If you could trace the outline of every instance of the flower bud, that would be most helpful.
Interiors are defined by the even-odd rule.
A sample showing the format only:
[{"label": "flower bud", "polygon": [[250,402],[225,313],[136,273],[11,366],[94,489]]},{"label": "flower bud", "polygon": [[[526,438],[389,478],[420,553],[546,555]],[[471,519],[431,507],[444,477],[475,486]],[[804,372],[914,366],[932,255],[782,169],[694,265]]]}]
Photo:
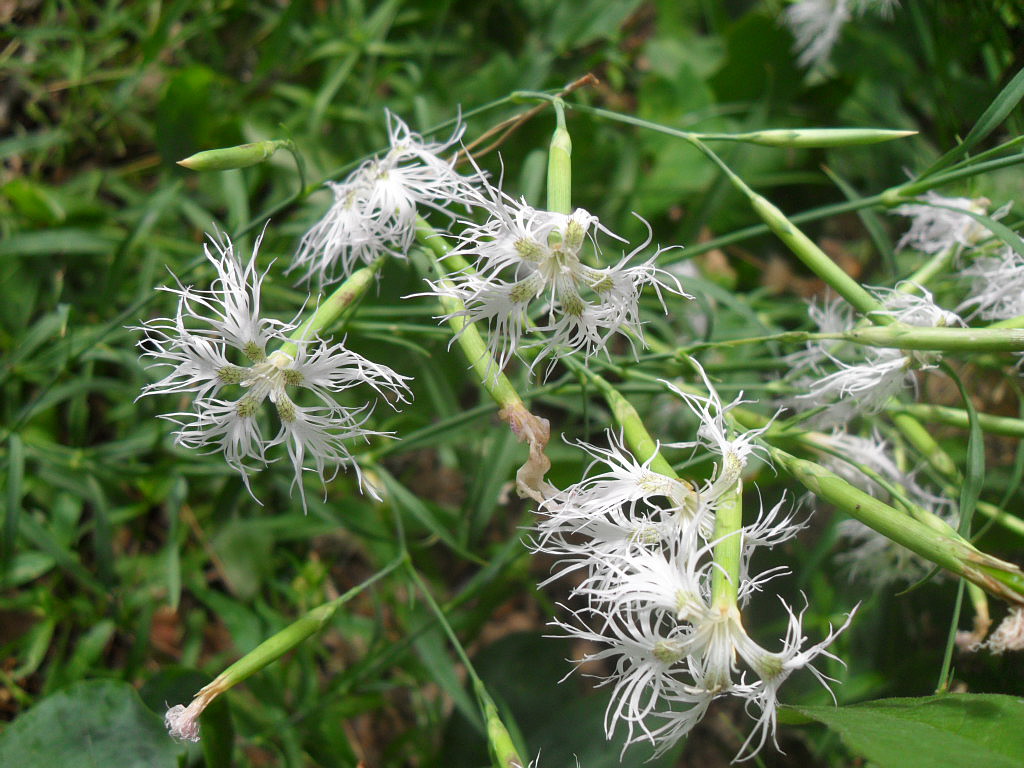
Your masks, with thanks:
[{"label": "flower bud", "polygon": [[883,129],[853,128],[823,128],[819,129],[782,129],[758,131],[735,136],[739,140],[767,146],[820,148],[863,145],[883,142],[915,135],[917,131],[907,131]]},{"label": "flower bud", "polygon": [[224,148],[202,151],[177,162],[177,164],[194,171],[226,170],[243,168],[258,164],[269,158],[280,148],[289,144],[289,140],[267,140]]}]

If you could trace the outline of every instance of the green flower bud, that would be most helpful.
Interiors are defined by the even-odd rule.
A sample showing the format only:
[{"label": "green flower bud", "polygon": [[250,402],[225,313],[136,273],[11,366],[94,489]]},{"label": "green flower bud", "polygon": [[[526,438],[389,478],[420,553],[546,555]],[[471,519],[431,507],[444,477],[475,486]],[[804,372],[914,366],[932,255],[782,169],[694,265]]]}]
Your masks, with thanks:
[{"label": "green flower bud", "polygon": [[821,129],[785,129],[760,131],[735,135],[736,140],[768,146],[783,147],[802,147],[815,148],[863,145],[883,142],[915,135],[917,131],[908,131],[880,129],[845,128],[825,128]]},{"label": "green flower bud", "polygon": [[279,149],[290,144],[290,140],[269,140],[230,147],[203,151],[177,162],[177,164],[194,171],[228,170],[242,168],[258,164],[269,158]]}]

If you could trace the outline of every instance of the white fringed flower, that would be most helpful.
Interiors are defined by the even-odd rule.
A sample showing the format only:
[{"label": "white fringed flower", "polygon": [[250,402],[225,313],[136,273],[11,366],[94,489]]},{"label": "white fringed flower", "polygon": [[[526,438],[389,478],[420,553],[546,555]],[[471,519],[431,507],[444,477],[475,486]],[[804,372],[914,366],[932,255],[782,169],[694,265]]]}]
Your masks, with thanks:
[{"label": "white fringed flower", "polygon": [[[964,326],[964,322],[956,313],[937,306],[931,293],[923,287],[910,281],[904,281],[894,289],[875,287],[870,290],[884,304],[884,311],[877,313],[888,315],[898,322],[917,327],[941,327]],[[916,294],[901,289],[901,285],[913,288]]]},{"label": "white fringed flower", "polygon": [[[140,328],[146,335],[139,345],[144,355],[171,369],[162,379],[145,387],[140,396],[188,392],[194,396],[191,410],[163,416],[180,426],[174,437],[179,445],[203,451],[222,451],[229,466],[241,473],[248,489],[250,474],[267,463],[266,450],[283,443],[295,470],[294,482],[306,504],[301,482],[303,471],[313,471],[325,485],[343,465],[358,469],[347,445],[348,441],[384,434],[362,428],[371,410],[368,404],[353,406],[337,402],[336,394],[365,383],[381,394],[404,401],[407,393],[406,378],[345,348],[343,344],[316,339],[295,343],[295,353],[266,350],[271,341],[286,343],[296,324],[260,318],[260,293],[263,276],[255,269],[259,240],[244,267],[238,259],[230,242],[213,240],[203,249],[218,275],[209,291],[182,286],[162,289],[179,296],[176,316],[150,320]],[[266,400],[272,403],[279,419],[276,433],[269,435],[261,418]],[[297,392],[308,391],[310,404],[304,406]]]},{"label": "white fringed flower", "polygon": [[971,280],[970,295],[963,301],[958,309],[962,310],[974,307],[972,314],[984,320],[1004,320],[1024,314],[1024,256],[1007,247],[996,255],[976,257],[971,264],[960,272],[960,276]]},{"label": "white fringed flower", "polygon": [[743,403],[742,393],[728,405],[724,405],[702,368],[698,367],[698,371],[709,394],[704,397],[684,392],[668,381],[661,382],[684,401],[698,419],[700,425],[697,432],[697,440],[669,444],[675,448],[695,448],[702,447],[721,457],[721,462],[716,465],[715,473],[700,491],[702,502],[713,509],[721,496],[733,488],[740,477],[749,457],[762,449],[754,442],[770,425],[735,434],[726,426],[725,417],[729,410]]},{"label": "white fringed flower", "polygon": [[783,21],[793,34],[795,39],[794,50],[799,52],[798,63],[804,67],[819,67],[827,62],[843,28],[855,13],[863,14],[868,10],[885,16],[897,4],[899,0],[798,0],[784,10]]},{"label": "white fringed flower", "polygon": [[[890,399],[915,382],[915,371],[934,367],[942,355],[935,352],[910,352],[890,348],[857,346],[841,340],[826,340],[807,342],[806,348],[787,357],[792,367],[789,377],[797,388],[806,390],[787,403],[798,410],[824,409],[811,420],[815,425],[826,427],[842,425],[859,415],[877,413]],[[937,306],[930,292],[920,286],[912,285],[914,293],[907,289],[870,288],[885,307],[876,314],[884,314],[903,324],[918,327],[943,327],[965,324],[957,314]],[[855,325],[853,313],[839,307],[837,298],[821,306],[809,304],[809,315],[823,333],[842,333],[853,329]]]},{"label": "white fringed flower", "polygon": [[[911,226],[896,245],[901,249],[910,247],[925,253],[937,253],[955,245],[966,248],[974,245],[989,234],[989,230],[966,213],[960,213],[950,208],[968,211],[978,214],[986,214],[990,201],[984,198],[974,199],[959,197],[946,197],[929,190],[921,198],[923,202],[898,206],[892,213],[911,218]],[[992,214],[993,219],[1002,218],[1010,209],[1009,203]]]},{"label": "white fringed flower", "polygon": [[302,269],[306,281],[314,281],[322,286],[346,277],[360,263],[369,263],[385,253],[404,259],[415,235],[416,218],[430,209],[439,210],[450,216],[449,208],[456,204],[467,204],[476,199],[473,187],[479,179],[458,174],[450,162],[440,156],[460,140],[464,127],[460,125],[446,142],[427,142],[392,114],[388,112],[388,130],[390,149],[383,155],[367,161],[342,182],[327,182],[334,195],[334,202],[324,217],[304,235],[296,255],[288,270]]},{"label": "white fringed flower", "polygon": [[788,608],[789,626],[780,651],[772,653],[751,639],[743,626],[739,607],[779,572],[779,568],[751,576],[749,559],[758,547],[773,547],[791,538],[804,526],[779,503],[731,535],[741,537],[739,603],[713,599],[712,583],[722,570],[714,561],[714,504],[724,493],[736,486],[760,431],[733,436],[726,427],[726,412],[741,401],[725,406],[705,376],[708,396],[697,396],[674,389],[700,420],[696,440],[679,446],[707,448],[716,461],[711,477],[698,492],[691,483],[658,474],[629,454],[621,436],[609,435],[609,448],[580,444],[593,459],[589,477],[550,498],[540,509],[541,520],[534,531],[533,549],[559,558],[552,578],[572,572],[574,584],[572,595],[586,603],[567,619],[553,622],[564,634],[597,647],[577,663],[606,666],[600,684],[613,688],[604,723],[609,737],[620,726],[625,729],[626,743],[649,742],[660,755],[692,730],[715,698],[728,696],[742,699],[757,725],[741,751],[747,757],[756,753],[775,732],[779,687],[795,671],[808,666],[823,684],[827,680],[812,666],[843,627],[828,634],[823,642],[808,646],[802,630],[801,617]]},{"label": "white fringed flower", "polygon": [[[612,266],[599,268],[588,264],[587,245],[598,255],[596,236],[600,233],[622,240],[601,225],[596,217],[582,209],[566,215],[536,209],[491,187],[489,199],[478,203],[490,214],[485,224],[467,224],[454,251],[473,261],[472,268],[430,285],[434,294],[457,297],[466,307],[456,315],[487,324],[490,330],[489,349],[501,370],[519,349],[525,333],[539,332],[546,338],[531,345],[541,347],[534,363],[548,356],[554,361],[564,346],[589,356],[604,348],[609,338],[617,333],[641,337],[639,302],[642,287],[652,285],[660,298],[662,289],[688,297],[673,276],[655,266],[656,254],[638,265],[628,266],[631,260],[650,243],[650,238]],[[547,310],[547,324],[528,329],[527,312],[538,299]]]},{"label": "white fringed flower", "polygon": [[828,635],[822,641],[808,646],[802,625],[804,612],[795,613],[790,606],[782,603],[789,616],[786,634],[781,652],[769,652],[754,642],[744,633],[737,633],[735,640],[736,651],[759,679],[736,694],[747,700],[749,713],[751,707],[759,712],[755,727],[741,748],[736,760],[751,758],[761,750],[769,738],[778,749],[775,739],[777,724],[778,692],[781,686],[796,670],[809,669],[818,681],[831,694],[830,682],[834,682],[813,665],[820,656],[842,663],[840,659],[827,650],[841,632],[849,626],[856,610],[851,611],[842,625],[836,629],[830,626]]}]

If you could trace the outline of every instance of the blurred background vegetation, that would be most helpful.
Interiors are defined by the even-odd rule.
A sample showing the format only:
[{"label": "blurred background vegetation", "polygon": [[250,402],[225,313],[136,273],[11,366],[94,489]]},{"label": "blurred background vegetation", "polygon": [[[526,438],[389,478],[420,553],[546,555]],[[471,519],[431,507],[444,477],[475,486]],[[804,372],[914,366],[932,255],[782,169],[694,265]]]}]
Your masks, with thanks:
[{"label": "blurred background vegetation", "polygon": [[[416,568],[427,577],[484,678],[544,766],[616,766],[619,747],[605,744],[601,721],[607,694],[577,674],[558,685],[577,649],[541,637],[564,588],[536,589],[549,564],[531,559],[520,540],[531,513],[508,489],[523,452],[447,348],[429,302],[401,302],[423,284],[403,264],[390,264],[348,328],[350,346],[415,378],[416,404],[381,424],[404,439],[371,448],[386,503],[372,504],[346,475],[332,484],[325,500],[311,487],[309,514],[289,496],[290,469],[268,470],[255,481],[260,507],[219,456],[200,456],[174,447],[157,398],[134,402],[148,375],[136,357],[134,324],[173,311],[169,297],[153,290],[175,273],[188,283],[209,278],[199,260],[204,232],[230,232],[243,254],[270,217],[260,263],[287,264],[300,236],[327,208],[329,192],[299,195],[303,182],[286,152],[247,170],[195,175],[173,164],[196,150],[290,136],[304,159],[306,184],[332,178],[386,143],[385,108],[422,131],[498,100],[468,119],[468,140],[530,105],[505,98],[517,90],[557,89],[591,71],[601,81],[573,99],[679,128],[719,132],[795,126],[872,126],[920,131],[913,139],[866,148],[819,151],[730,146],[722,155],[748,182],[790,214],[846,198],[823,168],[863,195],[897,184],[954,145],[1024,62],[1019,2],[907,0],[888,18],[864,15],[847,26],[827,68],[809,74],[797,66],[791,33],[777,21],[784,3],[698,0],[338,1],[0,2],[0,482],[3,486],[0,612],[0,722],[13,720],[43,701],[65,702],[50,738],[68,740],[68,765],[80,765],[75,731],[58,725],[83,716],[103,739],[104,725],[189,765],[483,765],[487,758],[474,705],[444,637],[409,582],[389,578],[345,607],[322,635],[232,693],[215,717],[221,738],[187,749],[170,741],[147,712],[125,709],[116,683],[129,683],[159,715],[294,617],[367,578],[395,556],[394,519],[403,520]],[[721,249],[695,245],[755,223],[752,213],[695,150],[669,137],[573,113],[574,199],[623,235],[643,233],[631,210],[652,221],[657,242],[697,249],[699,307],[733,309],[709,321],[731,333],[796,324],[821,286],[768,237],[749,237]],[[808,535],[777,556],[794,570],[787,587],[807,594],[817,632],[864,600],[854,628],[839,641],[840,701],[931,692],[948,626],[953,586],[939,580],[909,594],[875,593],[848,580],[830,560],[835,523],[819,515]],[[541,202],[551,115],[543,112],[482,162],[513,193]],[[907,269],[882,255],[855,214],[811,222],[806,228],[847,271],[869,282],[887,283]],[[597,434],[608,419],[571,376],[531,385],[537,408],[571,439]],[[743,714],[722,709],[658,765],[726,765],[744,738]],[[765,765],[848,765],[853,760],[827,732],[802,727],[781,732],[783,754],[762,753]],[[968,689],[1019,693],[1020,661],[964,656],[956,674]],[[714,361],[725,390],[765,391],[762,371],[780,366],[771,354]],[[1010,167],[949,191],[1004,202],[1020,196],[1020,171]],[[973,381],[985,410],[1018,414],[1018,385],[980,370]],[[634,394],[665,440],[689,440],[693,425],[646,392]],[[1012,475],[1017,443],[990,443],[987,493],[998,502]],[[306,298],[275,270],[266,283],[267,306],[287,317]],[[581,456],[555,439],[552,478],[560,487],[580,478]],[[827,702],[826,692],[794,679],[787,701]],[[784,627],[775,605],[764,605],[765,638]],[[683,335],[697,320],[668,317],[658,331]],[[766,469],[757,478],[767,499],[779,497],[778,478]],[[1021,546],[1004,535],[987,545],[1010,557]],[[885,243],[905,222],[876,216]],[[941,434],[957,456],[958,433]],[[1021,130],[1018,113],[1003,134]]]}]

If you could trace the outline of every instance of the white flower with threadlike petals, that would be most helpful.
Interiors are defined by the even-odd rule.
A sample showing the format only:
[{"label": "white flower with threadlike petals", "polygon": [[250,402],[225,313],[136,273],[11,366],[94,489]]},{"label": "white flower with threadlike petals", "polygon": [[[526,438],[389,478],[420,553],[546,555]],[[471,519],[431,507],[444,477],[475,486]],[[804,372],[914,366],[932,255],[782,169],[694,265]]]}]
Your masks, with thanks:
[{"label": "white flower with threadlike petals", "polygon": [[849,613],[844,623],[837,628],[830,627],[828,635],[818,643],[805,647],[807,639],[802,628],[803,610],[798,614],[783,602],[789,620],[782,650],[778,652],[769,652],[750,639],[745,633],[738,633],[736,639],[736,651],[760,680],[737,693],[760,712],[756,726],[741,748],[737,760],[753,757],[765,744],[769,737],[778,749],[775,739],[777,724],[778,690],[793,672],[804,668],[809,669],[831,695],[829,683],[834,681],[816,668],[812,663],[820,657],[829,658],[842,664],[841,660],[827,649],[852,621],[856,608]]},{"label": "white flower with threadlike petals", "polygon": [[588,474],[599,464],[607,468],[552,496],[539,510],[542,517],[534,531],[534,550],[559,557],[552,578],[571,573],[575,583],[571,594],[586,605],[553,624],[571,637],[599,646],[577,662],[606,667],[600,684],[613,687],[604,722],[608,737],[622,724],[626,745],[648,741],[660,755],[691,731],[717,697],[734,697],[745,701],[757,724],[742,750],[749,757],[774,736],[779,688],[792,672],[807,666],[825,684],[827,679],[811,666],[842,629],[831,632],[823,642],[807,648],[799,617],[787,607],[791,620],[781,651],[772,654],[747,636],[739,607],[785,569],[777,568],[751,576],[750,559],[756,548],[777,546],[805,527],[779,503],[758,515],[754,522],[725,535],[740,537],[739,581],[731,598],[724,565],[714,559],[724,538],[714,539],[714,503],[727,491],[735,488],[761,430],[731,436],[726,425],[726,414],[739,400],[725,406],[706,377],[707,397],[676,391],[699,418],[698,440],[677,445],[704,448],[720,459],[700,493],[688,482],[653,472],[650,460],[640,463],[628,453],[621,436],[611,435],[608,449],[580,444],[593,458]]},{"label": "white flower with threadlike petals", "polygon": [[439,156],[459,142],[464,129],[461,123],[446,142],[427,142],[419,135],[414,133],[397,117],[388,112],[389,150],[383,155],[367,161],[342,182],[327,182],[334,195],[334,203],[323,218],[304,235],[296,255],[288,270],[303,269],[305,281],[315,281],[322,286],[346,277],[360,263],[369,263],[384,254],[405,258],[415,236],[416,219],[425,208],[438,210],[451,217],[450,207],[457,204],[468,205],[478,198],[473,188],[481,178],[461,176],[449,162]]},{"label": "white flower with threadlike petals", "polygon": [[[910,281],[903,281],[894,289],[875,287],[870,290],[883,304],[885,309],[874,314],[888,315],[898,322],[917,327],[942,327],[965,326],[964,322],[956,313],[937,306],[930,291],[919,285]],[[910,288],[917,293],[909,293]]]},{"label": "white flower with threadlike petals", "polygon": [[974,307],[972,314],[984,320],[1005,320],[1024,314],[1024,256],[1007,246],[997,255],[976,257],[971,264],[960,272],[960,276],[971,280],[970,295],[958,306],[959,311]]},{"label": "white flower with threadlike petals", "polygon": [[744,403],[742,393],[728,405],[724,405],[702,368],[698,365],[698,371],[709,394],[702,396],[684,392],[670,382],[662,380],[662,383],[684,401],[700,422],[697,433],[698,440],[668,444],[674,448],[693,448],[702,447],[723,458],[721,463],[716,465],[716,472],[700,491],[702,502],[713,509],[722,495],[729,491],[740,478],[749,456],[764,450],[754,442],[770,425],[732,435],[724,420],[728,411]]},{"label": "white flower with threadlike petals", "polygon": [[805,67],[818,67],[827,62],[843,28],[855,12],[862,14],[868,10],[884,15],[889,13],[899,0],[799,0],[788,7],[783,14],[783,21],[795,37],[794,49],[799,52],[798,64]]},{"label": "white flower with threadlike petals", "polygon": [[[587,263],[586,247],[589,242],[598,255],[596,235],[600,233],[622,240],[601,225],[596,217],[581,208],[568,215],[536,209],[491,187],[489,199],[477,203],[490,214],[485,224],[467,224],[453,252],[473,260],[472,269],[448,276],[446,280],[429,283],[434,294],[457,297],[466,307],[455,315],[488,324],[490,331],[489,349],[500,371],[518,350],[525,333],[546,333],[548,338],[531,344],[541,348],[533,364],[546,357],[556,360],[561,346],[582,352],[587,357],[604,348],[609,338],[618,332],[642,337],[639,310],[640,292],[645,285],[653,286],[660,300],[662,288],[687,297],[674,277],[654,265],[657,254],[635,266],[626,266],[650,242],[650,238],[613,266],[598,268]],[[547,324],[530,329],[526,312],[538,298],[547,308]]]},{"label": "white flower with threadlike petals", "polygon": [[650,469],[653,458],[641,464],[624,448],[622,436],[609,432],[609,448],[602,448],[584,443],[578,445],[595,459],[591,467],[599,463],[607,466],[607,471],[589,477],[548,499],[539,510],[542,518],[534,530],[533,550],[564,558],[547,583],[572,571],[599,563],[602,572],[639,552],[660,548],[681,538],[689,540],[697,536],[696,529],[710,527],[709,511],[700,505],[693,487],[688,483],[665,476]]},{"label": "white flower with threadlike petals", "polygon": [[[174,393],[194,393],[192,410],[163,416],[180,426],[175,435],[178,445],[208,451],[222,451],[229,466],[240,472],[248,489],[250,474],[267,463],[266,450],[283,443],[295,470],[294,482],[305,505],[301,473],[313,470],[325,485],[342,466],[354,466],[363,488],[374,492],[364,483],[346,442],[353,439],[364,439],[385,434],[362,428],[371,411],[369,405],[351,406],[341,404],[333,396],[355,386],[366,383],[379,394],[405,401],[408,379],[345,348],[343,344],[314,339],[290,343],[290,347],[268,353],[267,346],[272,341],[289,344],[288,334],[298,325],[260,318],[260,293],[263,276],[255,269],[259,239],[247,264],[241,265],[230,241],[211,240],[203,249],[219,275],[209,290],[202,291],[189,287],[163,288],[179,297],[177,312],[174,318],[156,318],[139,327],[146,335],[139,345],[144,356],[157,360],[153,365],[172,368],[164,378],[143,388],[141,396]],[[273,404],[280,423],[275,435],[266,436],[260,417],[266,400]],[[294,391],[307,390],[315,403],[309,407],[295,402]],[[221,396],[227,390],[235,390],[235,397]]]},{"label": "white flower with threadlike petals", "polygon": [[600,680],[599,686],[611,685],[613,690],[605,716],[606,735],[611,738],[619,722],[625,723],[628,745],[633,739],[634,730],[638,728],[645,734],[649,733],[645,720],[662,702],[662,695],[672,684],[676,666],[686,661],[680,650],[685,642],[686,627],[667,624],[653,611],[642,612],[625,620],[618,617],[600,618],[600,631],[589,630],[584,614],[591,611],[571,612],[572,623],[556,619],[552,625],[566,631],[566,636],[588,641],[600,647],[598,651],[586,654],[576,662],[578,666],[607,660],[612,666],[612,673]]},{"label": "white flower with threadlike petals", "polygon": [[[960,213],[950,208],[985,215],[991,202],[984,198],[974,199],[958,197],[946,197],[929,190],[922,197],[923,203],[904,204],[895,208],[892,213],[911,218],[911,226],[896,245],[900,249],[910,247],[925,253],[938,253],[956,245],[966,248],[974,245],[989,234],[989,229],[966,213]],[[991,218],[998,219],[1009,213],[1010,203],[991,214]]]},{"label": "white flower with threadlike petals", "polygon": [[[876,413],[893,397],[906,387],[915,383],[915,371],[933,368],[942,356],[936,352],[905,351],[892,348],[862,347],[839,340],[808,341],[806,349],[786,357],[793,367],[790,376],[796,386],[807,391],[793,397],[788,404],[800,411],[820,407],[823,411],[813,417],[812,424],[825,427],[843,424],[859,415]],[[937,307],[929,290],[909,282],[894,289],[870,288],[884,306],[876,314],[884,314],[903,324],[918,327],[945,327],[965,324],[956,313]],[[809,314],[824,333],[842,333],[853,329],[855,325],[853,314],[841,310],[831,300],[822,307],[809,305]]]}]

